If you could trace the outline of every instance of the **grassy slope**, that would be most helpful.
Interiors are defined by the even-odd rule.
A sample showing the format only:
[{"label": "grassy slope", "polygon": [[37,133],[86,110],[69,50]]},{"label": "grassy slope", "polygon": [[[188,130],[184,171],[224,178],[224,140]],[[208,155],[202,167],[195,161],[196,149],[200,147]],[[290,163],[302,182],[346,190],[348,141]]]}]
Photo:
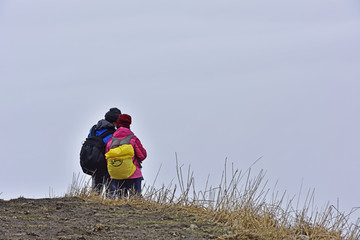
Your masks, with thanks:
[{"label": "grassy slope", "polygon": [[[198,217],[221,225],[226,233],[229,229],[233,234],[221,236],[225,239],[306,239],[337,239],[356,240],[360,239],[360,228],[359,221],[355,224],[349,222],[350,216],[340,212],[333,206],[329,206],[322,211],[310,211],[309,206],[302,209],[297,209],[293,207],[291,202],[285,204],[283,195],[278,199],[273,198],[269,203],[267,195],[270,190],[263,185],[264,173],[260,172],[255,178],[251,179],[248,171],[243,174],[236,170],[227,183],[224,177],[218,187],[195,192],[193,175],[188,170],[187,182],[184,182],[181,169],[177,167],[179,186],[157,189],[153,187],[145,187],[141,201],[135,198],[117,200],[115,204],[142,204],[155,206],[159,208],[164,207],[168,209],[181,209],[193,213]],[[106,200],[104,196],[94,197],[87,184],[83,183],[76,177],[68,195],[73,196],[79,196],[84,199],[95,199],[106,204],[114,204],[114,200]],[[311,195],[308,199],[310,206]]]}]

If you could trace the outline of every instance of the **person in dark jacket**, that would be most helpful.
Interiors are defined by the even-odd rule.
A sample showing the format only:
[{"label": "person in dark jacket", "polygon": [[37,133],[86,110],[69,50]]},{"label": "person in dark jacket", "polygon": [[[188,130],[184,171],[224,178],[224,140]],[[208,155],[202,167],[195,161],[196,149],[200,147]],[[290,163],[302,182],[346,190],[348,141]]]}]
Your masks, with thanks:
[{"label": "person in dark jacket", "polygon": [[[95,126],[95,135],[98,136],[107,131],[113,132],[109,135],[103,138],[104,143],[106,144],[110,138],[111,138],[113,133],[115,132],[115,128],[117,124],[117,120],[121,112],[118,108],[112,108],[105,114],[105,118],[98,121],[98,122]],[[92,177],[92,189],[96,191],[99,195],[102,191],[104,187],[105,189],[106,187],[110,182],[110,176],[107,170],[108,169],[101,169],[103,170],[96,171],[94,175]],[[91,133],[91,129],[89,135],[89,137]]]}]

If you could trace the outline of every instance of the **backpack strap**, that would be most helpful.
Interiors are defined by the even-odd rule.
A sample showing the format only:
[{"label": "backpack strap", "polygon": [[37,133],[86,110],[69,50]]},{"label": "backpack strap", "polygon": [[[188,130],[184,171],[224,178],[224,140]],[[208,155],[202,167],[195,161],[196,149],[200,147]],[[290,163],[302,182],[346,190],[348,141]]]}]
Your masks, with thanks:
[{"label": "backpack strap", "polygon": [[95,125],[91,128],[90,135],[91,136],[96,136],[96,132],[95,128],[96,130],[96,125]]},{"label": "backpack strap", "polygon": [[123,139],[119,139],[114,137],[112,137],[112,143],[110,149],[115,148],[124,144],[129,144],[131,140],[135,135],[131,134],[132,135],[129,135]]},{"label": "backpack strap", "polygon": [[99,137],[103,139],[111,134],[112,134],[115,132],[110,129],[108,129],[108,130],[99,135]]},{"label": "backpack strap", "polygon": [[137,161],[139,165],[139,168],[142,168],[142,165],[140,160],[135,156],[133,161],[134,165],[136,160]]}]

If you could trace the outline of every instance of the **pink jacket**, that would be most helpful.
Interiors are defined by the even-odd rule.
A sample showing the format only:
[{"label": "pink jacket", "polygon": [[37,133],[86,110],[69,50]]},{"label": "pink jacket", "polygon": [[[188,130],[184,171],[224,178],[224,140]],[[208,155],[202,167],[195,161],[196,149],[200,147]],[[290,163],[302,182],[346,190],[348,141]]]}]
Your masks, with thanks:
[{"label": "pink jacket", "polygon": [[[135,157],[142,162],[147,156],[147,152],[146,151],[143,147],[139,139],[135,136],[130,140],[130,144],[133,146],[135,154],[134,158]],[[128,136],[129,135],[134,134],[130,129],[122,127],[121,127],[117,129],[113,135],[113,137],[120,139],[122,139]],[[140,178],[142,177],[142,173],[137,160],[135,163],[136,169],[134,173],[129,179]],[[112,143],[112,138],[110,138],[106,146],[106,153],[109,151]]]}]

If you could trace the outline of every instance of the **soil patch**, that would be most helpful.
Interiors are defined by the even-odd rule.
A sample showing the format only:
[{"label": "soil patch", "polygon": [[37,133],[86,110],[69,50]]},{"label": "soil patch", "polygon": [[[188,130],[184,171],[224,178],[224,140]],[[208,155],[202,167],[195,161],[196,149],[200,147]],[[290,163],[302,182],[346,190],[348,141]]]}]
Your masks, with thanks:
[{"label": "soil patch", "polygon": [[23,198],[13,199],[8,201],[0,200],[0,239],[88,239],[203,239],[215,239],[224,234],[224,228],[217,224],[200,218],[194,214],[187,211],[171,208],[136,205],[125,204],[111,205],[107,205],[97,202],[90,201],[75,197],[30,199]]}]

